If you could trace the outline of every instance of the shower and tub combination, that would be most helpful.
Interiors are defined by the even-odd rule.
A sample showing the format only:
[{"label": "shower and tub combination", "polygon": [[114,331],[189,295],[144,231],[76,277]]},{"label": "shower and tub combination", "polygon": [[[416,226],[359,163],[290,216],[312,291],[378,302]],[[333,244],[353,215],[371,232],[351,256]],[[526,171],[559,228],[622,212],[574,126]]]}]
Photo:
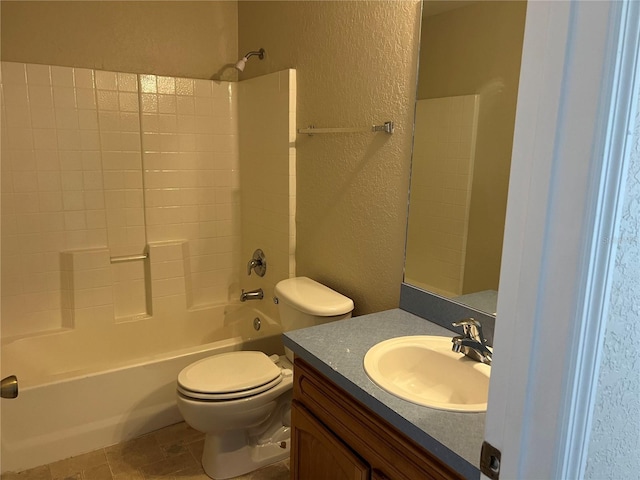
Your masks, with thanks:
[{"label": "shower and tub combination", "polygon": [[[96,346],[89,352],[78,352],[72,342],[60,337],[63,333],[44,334],[35,342],[16,340],[3,346],[3,357],[9,358],[19,373],[20,392],[17,398],[2,404],[3,467],[4,471],[18,471],[83,453],[132,438],[183,420],[176,407],[175,386],[178,371],[195,361],[217,354],[245,349],[276,353],[282,350],[279,323],[256,309],[230,305],[217,307],[189,313],[182,326],[157,318],[161,324],[156,327],[163,332],[156,336],[157,343],[146,342],[142,349],[139,335],[146,329],[124,324],[112,333],[112,338],[96,334],[95,339],[90,335],[80,341]],[[123,361],[124,349],[139,357]],[[260,330],[256,331],[252,325],[256,318],[260,318]]]},{"label": "shower and tub combination", "polygon": [[[265,299],[272,298],[276,282],[295,276],[295,240],[290,199],[296,191],[288,182],[296,173],[289,142],[295,131],[295,71],[289,70],[239,82],[225,82],[55,66],[2,62],[2,377],[16,374],[21,388],[16,399],[2,399],[2,471],[19,471],[116,443],[182,420],[175,403],[176,374],[192,362],[218,353],[241,350],[259,350],[269,354],[282,354],[281,329],[274,303],[264,300],[240,303],[241,291],[263,290]],[[264,277],[246,275],[247,262],[258,245],[269,255],[269,270]],[[264,227],[264,218],[284,218]]]}]

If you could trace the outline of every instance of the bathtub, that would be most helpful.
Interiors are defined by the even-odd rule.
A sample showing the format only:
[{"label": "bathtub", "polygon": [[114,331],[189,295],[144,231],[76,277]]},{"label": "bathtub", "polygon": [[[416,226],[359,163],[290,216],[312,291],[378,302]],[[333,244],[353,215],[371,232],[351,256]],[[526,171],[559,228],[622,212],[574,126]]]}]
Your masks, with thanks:
[{"label": "bathtub", "polygon": [[[189,312],[187,318],[180,321],[151,317],[122,323],[111,329],[108,337],[98,328],[83,332],[75,330],[61,331],[35,337],[10,339],[2,345],[3,374],[16,373],[20,383],[19,397],[12,400],[3,399],[0,412],[2,447],[0,462],[2,472],[23,470],[80,454],[127,440],[182,420],[175,403],[175,384],[179,371],[190,363],[210,355],[236,350],[259,350],[269,354],[282,354],[281,327],[277,322],[259,311],[243,305],[225,305]],[[261,325],[259,331],[253,327],[256,317]],[[149,321],[155,324],[150,330]]]}]

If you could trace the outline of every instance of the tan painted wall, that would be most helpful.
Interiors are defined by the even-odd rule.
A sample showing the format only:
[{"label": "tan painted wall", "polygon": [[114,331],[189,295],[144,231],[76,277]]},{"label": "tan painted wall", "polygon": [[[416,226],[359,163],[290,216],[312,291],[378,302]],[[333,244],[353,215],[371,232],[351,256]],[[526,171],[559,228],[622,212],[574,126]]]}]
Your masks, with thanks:
[{"label": "tan painted wall", "polygon": [[387,120],[396,121],[396,133],[392,135],[366,133],[307,136],[297,135],[297,274],[309,276],[353,298],[357,315],[397,307],[402,278],[409,171],[411,150],[420,5],[418,1],[323,2],[239,2],[239,25],[240,53],[264,47],[268,55],[262,62],[252,57],[241,77],[260,75],[290,67],[297,69],[298,128],[313,124],[318,127],[364,126]]},{"label": "tan painted wall", "polygon": [[237,62],[237,1],[179,1],[174,2],[154,1],[2,1],[1,3],[1,56],[3,61],[34,63],[140,73],[152,73],[165,75],[208,79],[221,73],[226,80],[235,80],[235,69],[223,66]]},{"label": "tan painted wall", "polygon": [[513,135],[526,7],[525,1],[484,1],[426,18],[422,27],[422,48],[420,54],[420,71],[418,98],[432,98],[481,93],[475,162],[463,293],[492,289],[497,290],[498,285]]}]

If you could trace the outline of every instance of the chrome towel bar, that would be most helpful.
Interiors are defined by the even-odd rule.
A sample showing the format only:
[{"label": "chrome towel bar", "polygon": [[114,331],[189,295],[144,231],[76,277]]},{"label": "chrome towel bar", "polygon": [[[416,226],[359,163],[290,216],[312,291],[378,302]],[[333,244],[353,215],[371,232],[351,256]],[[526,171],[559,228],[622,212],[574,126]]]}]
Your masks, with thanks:
[{"label": "chrome towel bar", "polygon": [[388,121],[381,125],[374,125],[370,127],[362,127],[326,128],[317,128],[312,125],[307,128],[298,129],[298,134],[307,134],[310,136],[317,134],[344,133],[376,132],[384,132],[388,134],[393,134],[394,130],[394,122]]},{"label": "chrome towel bar", "polygon": [[144,254],[122,256],[110,257],[110,262],[113,263],[120,263],[140,260],[144,260],[148,258],[148,254],[146,253]]}]

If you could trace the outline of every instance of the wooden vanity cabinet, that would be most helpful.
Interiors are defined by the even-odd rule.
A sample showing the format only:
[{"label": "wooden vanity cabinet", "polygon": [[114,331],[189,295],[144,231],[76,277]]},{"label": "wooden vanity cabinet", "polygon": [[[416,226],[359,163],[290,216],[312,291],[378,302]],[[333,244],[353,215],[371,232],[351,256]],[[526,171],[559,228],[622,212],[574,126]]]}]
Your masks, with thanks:
[{"label": "wooden vanity cabinet", "polygon": [[297,357],[294,368],[294,384],[292,410],[291,480],[297,480],[447,480],[464,478],[421,447],[302,360]]}]

